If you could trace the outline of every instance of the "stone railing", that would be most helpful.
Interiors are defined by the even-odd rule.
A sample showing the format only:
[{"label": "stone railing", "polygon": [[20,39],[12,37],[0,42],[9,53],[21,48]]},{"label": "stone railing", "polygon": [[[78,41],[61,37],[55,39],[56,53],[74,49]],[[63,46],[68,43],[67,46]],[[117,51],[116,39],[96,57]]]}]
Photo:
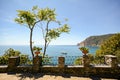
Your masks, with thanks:
[{"label": "stone railing", "polygon": [[19,65],[20,59],[20,57],[10,57],[9,59],[8,66],[0,66],[0,73],[7,72],[15,72],[19,73],[24,72],[37,73],[41,73],[54,74],[52,73],[59,74],[67,74],[79,76],[85,76],[96,75],[103,76],[116,77],[120,77],[120,67],[118,65],[117,61],[117,57],[113,56],[109,58],[111,58],[111,62],[110,66],[91,66],[90,63],[89,57],[86,55],[84,55],[83,58],[83,65],[79,66],[66,66],[65,63],[65,57],[59,57],[58,60],[58,66],[46,66],[42,65],[42,57],[37,56],[35,57],[34,57],[33,61],[33,65],[29,66],[21,66]]}]

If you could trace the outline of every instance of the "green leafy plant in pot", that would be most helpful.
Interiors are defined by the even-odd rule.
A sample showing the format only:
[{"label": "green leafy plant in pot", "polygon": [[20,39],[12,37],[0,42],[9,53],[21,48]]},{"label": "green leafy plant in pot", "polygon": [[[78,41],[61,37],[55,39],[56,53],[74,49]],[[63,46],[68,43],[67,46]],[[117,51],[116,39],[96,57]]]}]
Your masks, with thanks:
[{"label": "green leafy plant in pot", "polygon": [[89,54],[89,49],[85,47],[81,47],[80,46],[79,51],[80,49],[85,56],[88,52]]},{"label": "green leafy plant in pot", "polygon": [[37,57],[39,53],[40,55],[42,48],[34,46],[33,48],[34,54],[36,54]]}]

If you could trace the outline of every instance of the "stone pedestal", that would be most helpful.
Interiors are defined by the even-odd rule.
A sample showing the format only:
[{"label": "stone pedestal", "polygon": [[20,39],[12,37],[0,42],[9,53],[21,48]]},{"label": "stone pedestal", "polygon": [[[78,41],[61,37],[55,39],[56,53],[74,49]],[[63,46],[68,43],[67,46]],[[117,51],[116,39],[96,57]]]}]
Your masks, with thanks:
[{"label": "stone pedestal", "polygon": [[40,70],[41,65],[42,67],[42,57],[38,56],[35,56],[33,59],[33,72],[39,72]]},{"label": "stone pedestal", "polygon": [[115,56],[113,57],[111,57],[111,66],[112,68],[116,68],[118,65],[117,61],[117,57]]},{"label": "stone pedestal", "polygon": [[88,56],[89,55],[83,55],[83,63],[84,67],[89,67],[90,65],[90,60]]},{"label": "stone pedestal", "polygon": [[58,57],[58,62],[59,72],[60,74],[64,74],[65,62],[65,58],[63,57]]},{"label": "stone pedestal", "polygon": [[117,57],[113,55],[105,55],[105,62],[108,66],[109,65],[114,68],[118,66]]},{"label": "stone pedestal", "polygon": [[59,57],[58,60],[58,67],[62,67],[60,68],[65,67],[65,58],[63,57]]},{"label": "stone pedestal", "polygon": [[89,55],[83,55],[83,60],[84,72],[85,76],[89,76],[89,75],[88,72],[89,74],[90,64],[90,60],[88,56]]},{"label": "stone pedestal", "polygon": [[19,65],[20,61],[20,57],[18,56],[12,56],[14,57],[10,57],[8,61],[8,72],[16,72],[16,67]]}]

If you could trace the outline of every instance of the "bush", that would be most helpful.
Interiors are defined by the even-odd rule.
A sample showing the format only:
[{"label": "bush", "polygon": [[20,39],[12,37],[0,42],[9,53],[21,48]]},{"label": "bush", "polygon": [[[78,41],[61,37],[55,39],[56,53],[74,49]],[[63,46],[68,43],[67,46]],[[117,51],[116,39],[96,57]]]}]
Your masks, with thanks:
[{"label": "bush", "polygon": [[101,44],[100,49],[99,48],[96,52],[96,58],[100,58],[104,56],[105,55],[113,55],[117,56],[119,64],[120,62],[120,33],[116,34],[111,37],[105,41]]},{"label": "bush", "polygon": [[28,62],[26,61],[30,61],[28,57],[28,55],[23,54],[22,55],[20,51],[15,50],[11,48],[9,48],[9,49],[5,51],[4,56],[3,54],[0,58],[0,65],[7,65],[8,63],[8,61],[9,57],[14,56],[20,56],[20,64],[24,64]]},{"label": "bush", "polygon": [[77,58],[76,60],[75,58],[74,65],[82,65],[83,63],[83,58]]}]

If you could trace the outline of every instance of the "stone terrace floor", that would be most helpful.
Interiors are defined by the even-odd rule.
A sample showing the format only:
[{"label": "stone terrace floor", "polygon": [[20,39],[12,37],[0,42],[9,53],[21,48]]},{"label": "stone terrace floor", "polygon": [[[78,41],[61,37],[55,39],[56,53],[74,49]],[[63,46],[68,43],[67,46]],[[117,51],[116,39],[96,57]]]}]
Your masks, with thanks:
[{"label": "stone terrace floor", "polygon": [[22,73],[20,74],[14,74],[0,73],[0,80],[119,80],[117,79],[113,79],[107,78],[109,79],[105,78],[101,78],[93,76],[94,77],[79,77],[71,76],[67,76],[53,75],[46,75],[38,73],[39,74]]}]

